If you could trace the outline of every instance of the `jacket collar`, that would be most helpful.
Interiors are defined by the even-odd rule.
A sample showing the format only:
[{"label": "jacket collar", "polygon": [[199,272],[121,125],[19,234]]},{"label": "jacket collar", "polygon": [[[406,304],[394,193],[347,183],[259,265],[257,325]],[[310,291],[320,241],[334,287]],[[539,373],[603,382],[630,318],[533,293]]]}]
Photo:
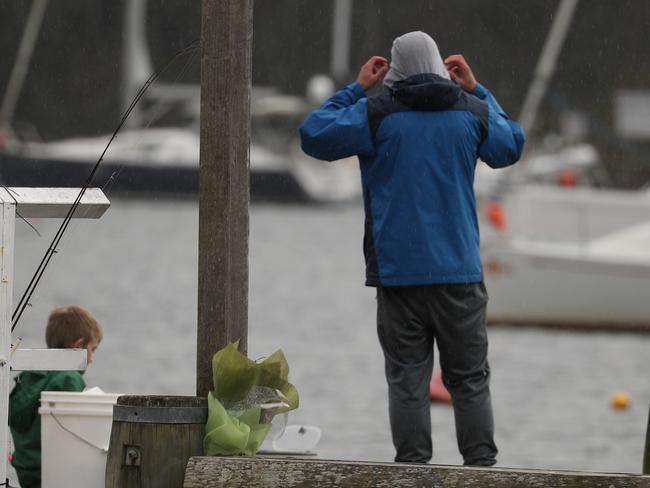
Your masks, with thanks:
[{"label": "jacket collar", "polygon": [[412,76],[404,80],[395,83],[390,91],[393,97],[402,103],[417,110],[429,111],[446,110],[457,102],[461,96],[462,90],[456,83],[435,74],[424,73]]}]

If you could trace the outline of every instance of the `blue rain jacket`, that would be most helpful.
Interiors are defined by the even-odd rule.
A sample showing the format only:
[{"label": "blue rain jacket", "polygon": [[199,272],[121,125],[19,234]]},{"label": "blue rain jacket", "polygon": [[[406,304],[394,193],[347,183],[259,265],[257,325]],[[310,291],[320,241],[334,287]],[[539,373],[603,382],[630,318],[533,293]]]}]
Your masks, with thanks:
[{"label": "blue rain jacket", "polygon": [[360,163],[365,213],[364,251],[366,262],[366,285],[371,286],[395,286],[481,282],[483,275],[479,252],[479,232],[473,183],[478,158],[495,168],[511,165],[519,159],[524,145],[524,133],[518,124],[509,119],[490,92],[479,83],[473,94],[465,92],[455,83],[433,74],[420,74],[395,84],[393,89],[377,96],[367,97],[361,85],[354,83],[344,88],[308,116],[300,128],[301,144],[304,152],[318,159],[332,161],[358,154]]}]

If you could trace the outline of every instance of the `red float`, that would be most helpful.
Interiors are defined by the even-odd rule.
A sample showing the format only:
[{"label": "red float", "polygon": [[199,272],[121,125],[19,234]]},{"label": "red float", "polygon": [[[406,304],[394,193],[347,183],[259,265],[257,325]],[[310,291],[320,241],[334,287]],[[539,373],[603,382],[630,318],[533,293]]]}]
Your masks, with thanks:
[{"label": "red float", "polygon": [[443,384],[440,370],[434,370],[430,384],[429,388],[430,392],[430,398],[432,402],[447,403],[451,403],[451,395]]}]

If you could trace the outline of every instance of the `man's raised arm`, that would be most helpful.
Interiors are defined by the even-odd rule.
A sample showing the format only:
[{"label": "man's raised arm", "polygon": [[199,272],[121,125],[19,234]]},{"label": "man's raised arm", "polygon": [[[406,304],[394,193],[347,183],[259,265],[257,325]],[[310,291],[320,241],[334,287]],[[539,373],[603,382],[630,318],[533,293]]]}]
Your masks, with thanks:
[{"label": "man's raised arm", "polygon": [[374,56],[362,66],[356,81],[338,92],[318,109],[310,113],[299,129],[301,141],[301,146],[304,152],[317,159],[332,161],[359,154],[371,153],[374,149],[367,116],[366,95],[365,91],[375,85],[385,74],[388,68],[388,62],[385,58]]},{"label": "man's raised arm", "polygon": [[489,107],[487,134],[479,149],[479,158],[492,167],[497,168],[508,166],[517,162],[521,156],[525,141],[525,135],[523,129],[514,121],[509,118],[487,88],[477,82],[469,66],[462,55],[456,54],[445,59],[445,63],[452,78],[466,91],[487,102]]}]

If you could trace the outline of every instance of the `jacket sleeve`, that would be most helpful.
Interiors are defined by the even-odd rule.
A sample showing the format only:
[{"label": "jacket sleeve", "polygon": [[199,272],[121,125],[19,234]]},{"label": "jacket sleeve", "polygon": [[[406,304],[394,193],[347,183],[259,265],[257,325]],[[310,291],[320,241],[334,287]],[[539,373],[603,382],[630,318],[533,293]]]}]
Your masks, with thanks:
[{"label": "jacket sleeve", "polygon": [[502,168],[513,164],[517,162],[521,156],[523,150],[525,139],[525,135],[523,129],[514,121],[510,120],[491,93],[482,85],[478,84],[474,92],[477,97],[486,101],[489,109],[488,118],[488,128],[487,135],[480,146],[478,154],[480,158],[490,166],[494,168]]},{"label": "jacket sleeve", "polygon": [[300,127],[301,147],[305,153],[317,159],[332,161],[355,155],[372,153],[374,149],[367,114],[367,98],[361,85],[354,82],[338,92],[318,109],[311,112]]},{"label": "jacket sleeve", "polygon": [[10,394],[9,401],[9,426],[13,429],[21,433],[29,430],[38,414],[39,396],[41,391],[29,387],[29,385],[21,383],[22,375],[19,375],[16,379],[16,385]]}]

